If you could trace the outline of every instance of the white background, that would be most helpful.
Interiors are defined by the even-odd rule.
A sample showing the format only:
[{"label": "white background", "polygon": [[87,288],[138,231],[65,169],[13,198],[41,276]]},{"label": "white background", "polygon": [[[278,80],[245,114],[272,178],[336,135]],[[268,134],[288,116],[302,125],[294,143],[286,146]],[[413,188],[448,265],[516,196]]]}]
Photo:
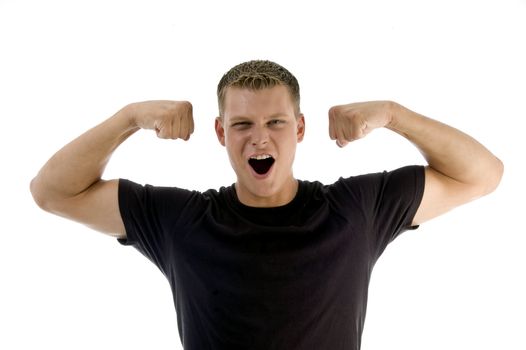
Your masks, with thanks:
[{"label": "white background", "polygon": [[1,181],[3,188],[0,203],[0,349],[181,349],[169,285],[158,269],[132,248],[122,247],[115,240],[40,210],[31,200],[29,182],[46,160],[61,146],[131,102],[150,99],[191,100],[197,129],[190,142],[158,140],[152,132],[138,132],[116,151],[104,177],[125,177],[139,182],[206,190],[235,182],[225,151],[214,137],[213,122],[217,112],[215,90],[221,75],[234,65],[248,59],[271,59],[287,67],[300,81],[308,134],[298,150],[294,174],[299,178],[329,183],[343,176],[424,163],[422,156],[404,139],[383,129],[341,150],[328,137],[327,111],[331,105],[375,99],[392,99],[416,111],[457,127],[475,137],[502,159],[507,170],[497,192],[423,225],[418,231],[406,233],[389,246],[375,268],[371,284],[367,318],[363,338],[363,350],[398,349],[526,349],[526,283],[524,154],[526,149],[524,130],[526,91],[526,2],[517,0],[489,1],[257,1],[0,1],[0,99]]}]

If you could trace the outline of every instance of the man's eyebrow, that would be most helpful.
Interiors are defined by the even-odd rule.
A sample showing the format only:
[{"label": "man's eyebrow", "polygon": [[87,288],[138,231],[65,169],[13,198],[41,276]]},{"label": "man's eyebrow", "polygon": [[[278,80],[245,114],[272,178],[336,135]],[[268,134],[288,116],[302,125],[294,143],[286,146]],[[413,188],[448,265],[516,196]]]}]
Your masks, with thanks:
[{"label": "man's eyebrow", "polygon": [[230,123],[242,121],[249,121],[250,119],[249,117],[243,116],[236,116],[228,118],[228,119]]},{"label": "man's eyebrow", "polygon": [[[230,123],[242,121],[252,121],[252,118],[247,116],[240,115],[236,115],[236,116],[229,117],[228,119]],[[269,120],[282,117],[288,117],[288,114],[283,112],[277,112],[279,113],[275,113],[269,116],[264,118],[265,120]]]},{"label": "man's eyebrow", "polygon": [[276,113],[272,115],[265,119],[271,119],[283,117],[288,117],[288,114],[287,113],[279,112],[277,113]]}]

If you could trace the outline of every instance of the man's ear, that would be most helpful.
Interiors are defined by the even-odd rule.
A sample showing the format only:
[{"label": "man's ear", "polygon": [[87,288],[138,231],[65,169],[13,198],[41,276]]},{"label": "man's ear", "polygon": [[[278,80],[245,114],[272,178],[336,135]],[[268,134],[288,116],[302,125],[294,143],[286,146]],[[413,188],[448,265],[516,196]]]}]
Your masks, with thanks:
[{"label": "man's ear", "polygon": [[300,114],[297,118],[297,141],[298,143],[302,141],[305,133],[305,119],[303,114]]},{"label": "man's ear", "polygon": [[218,140],[219,141],[221,145],[225,146],[225,133],[223,125],[223,118],[220,116],[215,118],[215,129]]}]

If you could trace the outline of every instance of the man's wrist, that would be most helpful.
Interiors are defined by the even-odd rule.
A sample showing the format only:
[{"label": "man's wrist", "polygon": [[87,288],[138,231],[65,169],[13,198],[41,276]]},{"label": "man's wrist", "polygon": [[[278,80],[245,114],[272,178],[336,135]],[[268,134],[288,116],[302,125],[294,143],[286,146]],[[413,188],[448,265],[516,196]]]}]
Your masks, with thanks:
[{"label": "man's wrist", "polygon": [[403,114],[402,106],[399,104],[393,101],[386,101],[386,112],[388,116],[388,120],[389,120],[385,127],[391,130],[396,131],[399,129],[400,123],[401,114]]},{"label": "man's wrist", "polygon": [[130,103],[124,107],[115,114],[114,118],[118,119],[122,124],[127,132],[131,132],[139,130],[140,128],[137,122],[136,103]]},{"label": "man's wrist", "polygon": [[395,102],[390,102],[389,105],[388,110],[390,121],[385,127],[389,129],[396,132],[401,135],[405,137],[413,131],[414,131],[419,122],[418,117],[422,117],[420,115],[414,112]]}]

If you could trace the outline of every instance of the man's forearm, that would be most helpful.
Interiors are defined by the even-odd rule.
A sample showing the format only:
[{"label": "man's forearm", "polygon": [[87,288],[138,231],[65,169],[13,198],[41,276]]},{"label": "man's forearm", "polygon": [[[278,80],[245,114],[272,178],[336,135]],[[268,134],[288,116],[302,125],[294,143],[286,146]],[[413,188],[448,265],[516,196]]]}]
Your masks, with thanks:
[{"label": "man's forearm", "polygon": [[113,116],[97,126],[89,130],[65,146],[49,159],[31,183],[31,191],[36,201],[42,206],[47,202],[66,199],[81,193],[99,180],[112,153],[121,143],[140,128],[134,126],[125,107]]},{"label": "man's forearm", "polygon": [[491,192],[500,180],[503,166],[501,161],[496,157],[481,144],[468,135],[452,127],[416,113],[394,102],[392,106],[391,121],[386,127],[403,136],[413,143],[421,152],[427,161],[430,167],[444,175],[464,184],[476,186],[480,188],[482,192]]}]

